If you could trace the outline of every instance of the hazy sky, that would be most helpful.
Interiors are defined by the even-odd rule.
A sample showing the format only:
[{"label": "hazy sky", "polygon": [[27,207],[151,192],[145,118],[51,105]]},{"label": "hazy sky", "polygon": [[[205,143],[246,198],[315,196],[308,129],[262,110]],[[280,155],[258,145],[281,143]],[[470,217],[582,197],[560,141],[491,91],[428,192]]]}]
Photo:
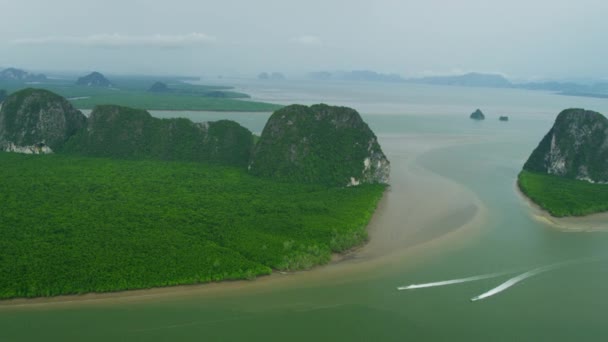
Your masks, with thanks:
[{"label": "hazy sky", "polygon": [[213,75],[224,74],[254,75],[262,71],[282,71],[288,75],[310,71],[366,69],[412,76],[447,74],[470,71],[499,72],[513,78],[551,78],[584,77],[608,78],[608,0],[503,0],[499,1],[401,0],[348,1],[336,0],[181,0],[159,1],[125,0],[0,0],[0,67],[15,66],[33,70],[59,70],[173,74]]}]

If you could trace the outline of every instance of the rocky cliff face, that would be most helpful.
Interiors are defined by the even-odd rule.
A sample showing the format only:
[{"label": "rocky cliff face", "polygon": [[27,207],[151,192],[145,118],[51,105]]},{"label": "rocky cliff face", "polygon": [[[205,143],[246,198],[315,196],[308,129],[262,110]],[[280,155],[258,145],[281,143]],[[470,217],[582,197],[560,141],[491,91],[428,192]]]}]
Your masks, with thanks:
[{"label": "rocky cliff face", "polygon": [[203,123],[194,123],[187,119],[163,119],[153,118],[147,111],[112,105],[96,106],[90,115],[86,128],[77,133],[65,146],[64,152],[81,155],[105,157],[114,157],[130,159],[152,159],[206,162],[246,167],[253,145],[253,137],[250,131],[234,122],[226,120]]},{"label": "rocky cliff face", "polygon": [[61,148],[70,136],[86,124],[86,117],[79,111],[73,108],[67,100],[60,96],[46,90],[30,88],[16,92],[7,97],[0,110],[0,150],[27,153],[49,153]]},{"label": "rocky cliff face", "polygon": [[98,72],[92,72],[92,73],[83,77],[81,77],[77,80],[76,84],[81,86],[98,87],[111,87],[112,85],[111,83],[105,76]]},{"label": "rocky cliff face", "polygon": [[604,183],[608,182],[608,119],[599,113],[582,109],[570,109],[560,112],[553,126],[537,147],[524,165],[525,170],[593,182]]},{"label": "rocky cliff face", "polygon": [[336,107],[320,104],[311,106],[291,105],[277,111],[270,117],[255,148],[250,165],[250,173],[257,175],[291,181],[342,186],[352,186],[364,183],[389,183],[390,164],[382,151],[375,135],[355,110],[344,107]]}]

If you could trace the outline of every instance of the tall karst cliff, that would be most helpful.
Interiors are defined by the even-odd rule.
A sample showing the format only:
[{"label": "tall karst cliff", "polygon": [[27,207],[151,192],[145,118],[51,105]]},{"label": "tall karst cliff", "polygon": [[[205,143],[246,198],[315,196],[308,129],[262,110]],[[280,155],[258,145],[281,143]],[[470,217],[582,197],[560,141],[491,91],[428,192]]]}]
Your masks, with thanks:
[{"label": "tall karst cliff", "polygon": [[255,148],[250,166],[250,170],[252,174],[283,180],[310,183],[320,183],[328,185],[349,186],[365,183],[388,183],[390,169],[390,165],[379,144],[376,136],[355,110],[350,108],[329,106],[324,104],[312,105],[314,106],[291,105],[277,111],[270,117]]},{"label": "tall karst cliff", "polygon": [[569,178],[601,183],[608,182],[608,119],[601,114],[596,112],[582,109],[566,109],[559,114],[553,126],[530,156],[524,166],[524,170]]},{"label": "tall karst cliff", "polygon": [[65,98],[46,90],[29,88],[14,93],[6,98],[0,111],[0,150],[27,153],[49,153],[61,148],[68,139],[86,124],[86,117],[72,106]]},{"label": "tall karst cliff", "polygon": [[174,119],[161,119],[152,117],[147,111],[114,105],[96,106],[90,115],[86,128],[78,132],[68,143],[65,148],[65,152],[80,155],[104,157],[114,157],[132,159],[152,159],[206,162],[246,167],[253,145],[253,135],[249,130],[232,121],[222,120],[214,122],[194,123],[187,119],[178,118]]}]

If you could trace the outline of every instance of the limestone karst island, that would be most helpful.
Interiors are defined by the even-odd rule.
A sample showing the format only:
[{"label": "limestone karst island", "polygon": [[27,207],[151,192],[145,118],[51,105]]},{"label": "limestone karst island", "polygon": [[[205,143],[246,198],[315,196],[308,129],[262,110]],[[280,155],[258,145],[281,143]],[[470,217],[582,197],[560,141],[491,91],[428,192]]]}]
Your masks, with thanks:
[{"label": "limestone karst island", "polygon": [[234,279],[251,279],[277,270],[284,271],[307,269],[329,261],[332,253],[344,252],[367,241],[366,226],[389,181],[389,164],[374,134],[356,111],[349,108],[324,105],[284,107],[273,114],[258,139],[247,129],[230,120],[196,123],[186,119],[161,119],[152,117],[147,111],[112,105],[97,105],[87,118],[62,97],[46,90],[24,89],[8,96],[0,111],[0,149],[11,153],[0,153],[2,167],[0,185],[12,195],[3,202],[2,222],[19,229],[7,231],[2,242],[3,262],[0,266],[0,297],[11,298],[112,291]]},{"label": "limestone karst island", "polygon": [[485,116],[481,110],[480,109],[476,109],[470,116],[470,119],[479,121],[484,120],[485,120]]},{"label": "limestone karst island", "polygon": [[608,119],[600,113],[582,109],[568,109],[561,112],[557,117],[553,126],[534,150],[524,165],[523,170],[519,175],[518,183],[521,190],[536,203],[554,216],[579,216],[608,210]]}]

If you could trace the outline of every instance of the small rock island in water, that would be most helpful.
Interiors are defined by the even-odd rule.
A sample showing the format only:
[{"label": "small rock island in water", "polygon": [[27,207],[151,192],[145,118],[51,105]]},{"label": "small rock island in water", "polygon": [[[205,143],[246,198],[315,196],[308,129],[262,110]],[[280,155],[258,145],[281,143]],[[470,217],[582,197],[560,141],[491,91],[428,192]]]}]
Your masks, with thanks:
[{"label": "small rock island in water", "polygon": [[608,210],[608,119],[598,112],[581,109],[566,109],[559,114],[553,126],[545,136],[526,162],[519,176],[518,184],[523,193],[554,216],[579,216]]},{"label": "small rock island in water", "polygon": [[470,116],[470,119],[477,120],[483,120],[485,119],[485,115],[483,113],[480,109],[476,109]]}]

